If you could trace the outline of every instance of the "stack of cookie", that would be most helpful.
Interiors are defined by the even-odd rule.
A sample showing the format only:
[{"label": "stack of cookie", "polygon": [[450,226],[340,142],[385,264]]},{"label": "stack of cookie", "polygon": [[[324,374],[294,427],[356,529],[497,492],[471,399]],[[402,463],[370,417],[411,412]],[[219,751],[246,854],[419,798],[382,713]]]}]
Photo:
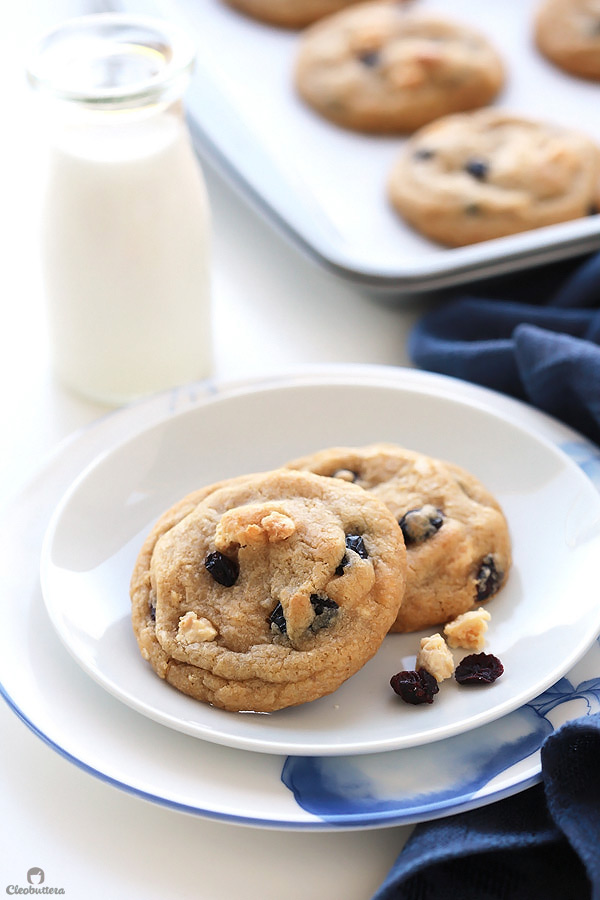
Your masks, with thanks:
[{"label": "stack of cookie", "polygon": [[[369,134],[415,134],[403,149],[388,178],[387,193],[393,210],[408,224],[432,240],[448,246],[461,246],[596,214],[600,197],[600,149],[583,133],[488,107],[498,96],[505,82],[504,62],[490,40],[469,25],[442,18],[422,15],[406,2],[386,0],[226,0],[241,11],[274,24],[305,29],[300,38],[295,67],[295,83],[299,96],[319,115],[341,127]],[[531,31],[538,49],[551,61],[569,73],[600,80],[600,13],[597,0],[543,0]]]},{"label": "stack of cookie", "polygon": [[139,553],[131,581],[132,623],[141,653],[158,675],[187,695],[227,710],[272,711],[317,699],[334,691],[374,656],[388,632],[414,631],[447,622],[494,596],[506,580],[511,560],[507,523],[497,502],[475,477],[456,466],[393,445],[377,444],[361,448],[332,448],[293,461],[276,470],[234,478],[202,488],[179,501],[159,518]]}]

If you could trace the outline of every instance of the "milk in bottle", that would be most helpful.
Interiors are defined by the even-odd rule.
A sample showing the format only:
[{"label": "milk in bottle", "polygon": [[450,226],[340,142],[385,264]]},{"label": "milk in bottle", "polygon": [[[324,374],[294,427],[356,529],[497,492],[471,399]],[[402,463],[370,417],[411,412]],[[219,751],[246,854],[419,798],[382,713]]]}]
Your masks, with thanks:
[{"label": "milk in bottle", "polygon": [[206,376],[211,369],[210,276],[210,213],[203,175],[192,146],[179,101],[192,68],[193,52],[185,37],[164,23],[117,14],[100,14],[69,21],[43,40],[29,68],[29,81],[48,97],[45,107],[49,147],[48,176],[42,223],[43,262],[53,362],[59,379],[79,393],[105,403],[120,404],[146,394]]}]

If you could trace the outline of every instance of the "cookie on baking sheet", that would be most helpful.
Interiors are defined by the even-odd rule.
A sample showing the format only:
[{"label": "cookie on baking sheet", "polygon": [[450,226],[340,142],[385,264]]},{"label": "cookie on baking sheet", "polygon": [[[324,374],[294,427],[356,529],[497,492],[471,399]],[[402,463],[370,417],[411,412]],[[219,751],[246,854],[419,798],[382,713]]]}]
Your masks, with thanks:
[{"label": "cookie on baking sheet", "polygon": [[185,694],[228,710],[272,711],[330,694],[374,655],[397,615],[404,591],[407,553],[395,519],[383,503],[353,484],[284,469],[223,481],[213,490],[208,487],[182,500],[162,516],[141,548],[131,580],[132,620],[140,651],[159,675]]},{"label": "cookie on baking sheet", "polygon": [[541,53],[560,68],[572,74],[591,79],[600,79],[600,0],[544,0],[538,9],[535,17],[534,30],[536,44]]},{"label": "cookie on baking sheet", "polygon": [[391,444],[379,443],[359,448],[328,448],[287,464],[292,468],[354,483],[387,505],[399,525],[406,543],[408,571],[405,596],[391,631],[396,632],[413,631],[444,623],[482,603],[498,591],[505,582],[511,563],[511,549],[507,523],[499,504],[478,479],[458,466]]},{"label": "cookie on baking sheet", "polygon": [[402,3],[384,1],[360,4],[321,21],[307,29],[301,37],[295,70],[295,80],[298,93],[309,106],[326,118],[344,127],[367,132],[392,133],[410,132],[445,114],[479,107],[491,102],[503,84],[504,72],[501,60],[487,38],[470,27],[444,19],[422,16],[407,11]]},{"label": "cookie on baking sheet", "polygon": [[432,240],[451,246],[461,246],[578,218],[593,212],[600,172],[600,151],[590,138],[574,130],[517,116],[498,110],[487,109],[445,117],[424,127],[408,140],[390,174],[388,188],[392,205],[405,221]]},{"label": "cookie on baking sheet", "polygon": [[324,17],[343,9],[360,0],[224,0],[227,4],[251,17],[270,24],[293,29],[302,28]]}]

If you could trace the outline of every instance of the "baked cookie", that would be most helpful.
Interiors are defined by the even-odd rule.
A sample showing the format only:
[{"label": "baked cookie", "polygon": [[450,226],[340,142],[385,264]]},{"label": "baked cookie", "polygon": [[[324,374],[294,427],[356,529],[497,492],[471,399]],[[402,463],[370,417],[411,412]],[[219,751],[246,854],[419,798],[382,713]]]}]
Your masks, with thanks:
[{"label": "baked cookie", "polygon": [[590,79],[600,79],[600,0],[544,0],[537,12],[534,24],[535,40],[538,48],[549,60],[562,69],[572,74]]},{"label": "baked cookie", "polygon": [[445,114],[480,107],[490,102],[502,87],[504,75],[501,60],[487,39],[472,28],[439,18],[426,17],[407,12],[401,2],[369,2],[350,8],[313,25],[301,37],[295,70],[295,82],[300,96],[319,114],[343,127],[367,132],[390,133],[410,132]]},{"label": "baked cookie", "polygon": [[410,632],[445,623],[486,600],[497,592],[505,582],[511,563],[510,541],[507,523],[498,503],[476,478],[458,466],[390,444],[381,443],[359,448],[337,448],[327,449],[288,463],[291,468],[352,482],[385,504],[398,522],[406,543],[408,571],[405,596],[391,631]]},{"label": "baked cookie", "polygon": [[431,239],[450,246],[465,245],[582,217],[592,212],[600,171],[600,152],[591,139],[573,130],[516,116],[497,110],[488,109],[445,117],[423,128],[408,140],[390,175],[389,196],[396,211],[412,226]]},{"label": "baked cookie", "polygon": [[334,13],[358,1],[359,0],[224,0],[229,5],[251,17],[264,22],[282,27],[295,29],[305,27],[323,17]]},{"label": "baked cookie", "polygon": [[400,530],[386,506],[354,485],[284,469],[234,479],[189,495],[162,516],[142,546],[131,580],[132,620],[140,651],[159,676],[184,693],[227,710],[273,711],[330,694],[375,654],[396,616],[405,590],[406,554]]}]

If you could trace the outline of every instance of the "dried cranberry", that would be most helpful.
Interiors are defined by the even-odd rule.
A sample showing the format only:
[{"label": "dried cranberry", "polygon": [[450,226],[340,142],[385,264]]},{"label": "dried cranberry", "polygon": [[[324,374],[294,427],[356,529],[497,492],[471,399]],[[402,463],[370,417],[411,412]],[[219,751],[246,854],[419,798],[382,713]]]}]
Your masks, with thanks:
[{"label": "dried cranberry", "polygon": [[476,578],[476,600],[482,601],[488,598],[497,592],[501,585],[504,575],[502,571],[498,570],[494,556],[488,553],[481,561],[479,569]]},{"label": "dried cranberry", "polygon": [[434,695],[440,690],[438,684],[434,676],[424,669],[420,669],[416,671],[411,671],[403,670],[390,678],[390,684],[394,691],[406,702],[413,705],[417,705],[425,703],[432,704]]},{"label": "dried cranberry", "polygon": [[504,668],[499,659],[493,655],[481,652],[483,653],[471,654],[463,658],[455,670],[455,678],[458,683],[467,685],[488,684],[492,683],[503,674]]},{"label": "dried cranberry", "polygon": [[236,561],[227,557],[219,551],[215,551],[207,556],[205,560],[205,567],[215,581],[226,587],[230,587],[234,585],[239,575],[239,567]]},{"label": "dried cranberry", "polygon": [[403,515],[399,522],[406,546],[420,543],[436,534],[442,526],[444,521],[443,513],[433,505],[427,504],[422,507],[409,510]]}]

